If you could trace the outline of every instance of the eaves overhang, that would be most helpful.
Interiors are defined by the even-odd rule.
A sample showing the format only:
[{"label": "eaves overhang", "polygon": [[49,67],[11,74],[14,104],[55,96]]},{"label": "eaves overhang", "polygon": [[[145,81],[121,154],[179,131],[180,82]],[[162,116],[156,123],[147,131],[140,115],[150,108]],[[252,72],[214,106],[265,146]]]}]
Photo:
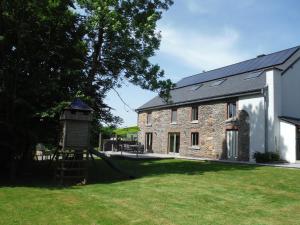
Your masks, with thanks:
[{"label": "eaves overhang", "polygon": [[247,95],[261,94],[263,93],[263,89],[261,88],[257,89],[249,90],[248,91],[231,94],[225,95],[216,96],[208,98],[204,98],[196,99],[189,101],[185,101],[174,103],[167,103],[163,105],[161,105],[150,107],[136,109],[135,111],[138,113],[142,112],[147,111],[162,109],[176,107],[188,105],[197,103],[201,103],[206,102],[215,101],[232,98],[236,97],[249,96]]}]

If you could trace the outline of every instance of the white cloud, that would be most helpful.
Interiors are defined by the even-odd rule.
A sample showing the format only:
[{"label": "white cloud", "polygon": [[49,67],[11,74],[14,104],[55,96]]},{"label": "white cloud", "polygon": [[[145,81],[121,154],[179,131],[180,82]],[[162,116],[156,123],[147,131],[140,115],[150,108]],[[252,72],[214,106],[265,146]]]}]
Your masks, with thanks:
[{"label": "white cloud", "polygon": [[240,61],[249,56],[241,52],[240,52],[237,46],[239,41],[240,36],[238,31],[229,27],[220,28],[217,33],[205,33],[205,31],[186,30],[167,26],[160,27],[162,38],[160,52],[181,61],[181,62],[200,70],[209,70]]},{"label": "white cloud", "polygon": [[206,7],[208,6],[204,3],[204,5],[202,1],[201,4],[199,1],[193,0],[185,0],[185,5],[190,12],[195,13],[205,14],[210,12],[210,7]]},{"label": "white cloud", "polygon": [[240,10],[247,8],[253,5],[254,5],[257,0],[241,0],[243,1],[235,0],[225,0],[227,1],[221,0],[182,0],[184,4],[185,7],[192,13],[202,14],[206,14],[217,13],[217,11],[222,10],[227,7],[233,7]]}]

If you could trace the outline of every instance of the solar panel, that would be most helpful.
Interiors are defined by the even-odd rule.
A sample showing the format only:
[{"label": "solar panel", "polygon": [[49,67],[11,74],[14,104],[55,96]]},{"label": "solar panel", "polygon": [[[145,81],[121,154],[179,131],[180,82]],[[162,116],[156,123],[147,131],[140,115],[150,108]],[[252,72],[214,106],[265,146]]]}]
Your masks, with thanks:
[{"label": "solar panel", "polygon": [[287,49],[282,51],[273,53],[263,56],[245,61],[224,67],[217,69],[198,74],[184,78],[176,84],[176,88],[178,88],[208,81],[223,78],[230,76],[248,72],[282,64],[300,48],[298,46],[293,48]]}]

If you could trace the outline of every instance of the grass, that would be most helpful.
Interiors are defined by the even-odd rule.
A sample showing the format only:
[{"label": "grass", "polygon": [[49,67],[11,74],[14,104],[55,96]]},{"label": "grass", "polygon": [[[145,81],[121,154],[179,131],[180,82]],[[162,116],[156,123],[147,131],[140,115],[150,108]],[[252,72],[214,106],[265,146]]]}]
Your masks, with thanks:
[{"label": "grass", "polygon": [[118,164],[135,175],[138,179],[128,180],[110,170],[101,160],[97,160],[90,168],[92,172],[90,176],[91,184],[83,186],[62,187],[46,184],[42,180],[33,182],[27,181],[14,186],[0,185],[0,224],[103,224],[107,225],[114,224],[165,224],[257,224],[300,224],[300,170],[269,167],[260,167],[248,165],[241,165],[179,160],[125,160],[117,159]]}]

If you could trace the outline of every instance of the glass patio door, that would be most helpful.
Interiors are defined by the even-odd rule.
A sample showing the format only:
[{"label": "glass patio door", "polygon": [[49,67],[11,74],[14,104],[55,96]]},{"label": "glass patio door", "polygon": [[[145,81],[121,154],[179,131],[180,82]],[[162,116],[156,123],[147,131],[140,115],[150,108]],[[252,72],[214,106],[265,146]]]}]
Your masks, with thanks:
[{"label": "glass patio door", "polygon": [[226,132],[227,138],[227,159],[232,160],[237,160],[238,156],[238,131],[236,130],[229,130]]},{"label": "glass patio door", "polygon": [[146,152],[152,152],[153,149],[152,148],[153,137],[152,133],[146,133],[146,137],[145,140],[146,144],[145,142]]},{"label": "glass patio door", "polygon": [[180,143],[180,134],[178,133],[169,133],[169,153],[179,153]]}]

